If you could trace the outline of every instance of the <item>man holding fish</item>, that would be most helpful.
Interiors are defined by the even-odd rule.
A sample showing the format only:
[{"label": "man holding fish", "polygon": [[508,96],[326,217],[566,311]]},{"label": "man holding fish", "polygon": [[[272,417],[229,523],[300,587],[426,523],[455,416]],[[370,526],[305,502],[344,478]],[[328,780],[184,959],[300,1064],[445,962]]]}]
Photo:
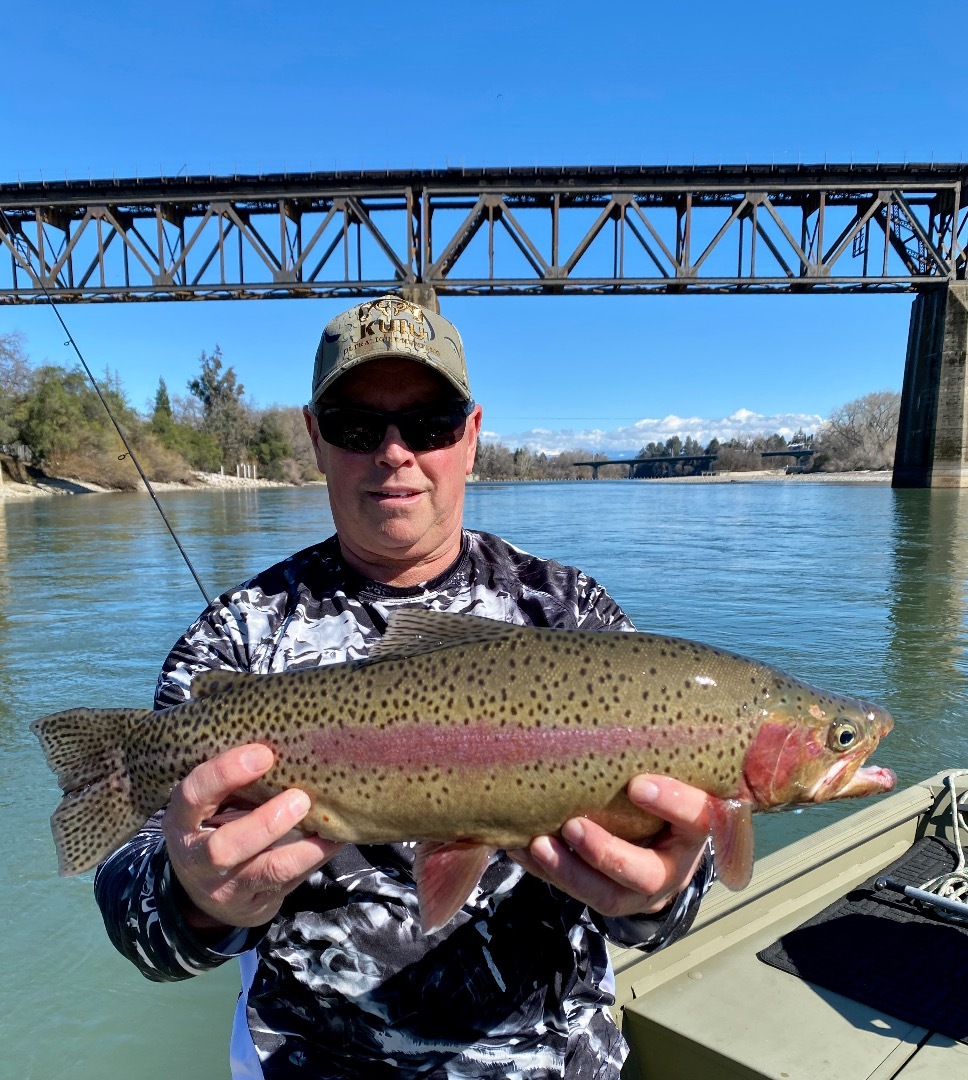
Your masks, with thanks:
[{"label": "man holding fish", "polygon": [[[781,769],[772,748],[793,746],[788,729],[763,723],[742,737],[746,761],[762,761],[763,790],[748,790],[742,829],[725,801],[667,775],[630,775],[601,814],[549,817],[540,836],[531,831],[544,806],[584,789],[591,800],[613,755],[659,770],[665,759],[626,723],[596,731],[598,711],[624,707],[625,675],[610,674],[609,654],[594,662],[609,695],[586,700],[561,688],[583,663],[557,656],[568,636],[521,629],[631,631],[632,624],[603,588],[578,570],[540,559],[462,525],[464,483],[473,466],[482,413],[471,398],[460,335],[441,315],[393,295],[358,305],[329,322],[319,344],[306,420],[338,532],[221,596],[177,642],[164,666],[156,694],[157,723],[143,729],[171,762],[141,820],[173,789],[167,807],[101,864],[94,889],[113,943],[151,980],[181,980],[239,957],[243,984],[232,1037],[232,1075],[239,1077],[617,1077],[627,1049],[608,1013],[614,985],[604,940],[655,950],[686,931],[713,873],[706,840],[712,831],[729,884],[742,885],[752,863],[748,808],[782,801],[794,760]],[[805,800],[872,791],[886,778],[863,779],[859,764],[890,724],[873,707],[822,697],[810,699],[824,755],[841,756]],[[325,665],[347,680],[372,679],[339,703],[334,681],[332,712],[286,759],[281,732],[298,728],[301,678]],[[57,838],[64,872],[78,872],[120,843],[65,826]],[[558,694],[588,750],[553,753],[566,737],[542,724],[541,702]],[[228,751],[204,753],[195,712],[222,703]],[[694,758],[737,753],[691,726]],[[495,809],[521,825],[508,833],[469,822]],[[781,696],[804,698],[804,685],[755,670]],[[258,690],[267,705],[250,730],[244,695]],[[297,673],[271,685],[231,673]],[[669,639],[649,639],[673,669],[678,661]],[[589,636],[607,649],[647,635]],[[711,693],[716,681],[684,679],[690,694]],[[447,651],[450,624],[466,652]],[[493,732],[511,717],[511,736],[495,742]],[[737,658],[707,650],[729,668]],[[164,726],[184,714],[182,728]]]}]

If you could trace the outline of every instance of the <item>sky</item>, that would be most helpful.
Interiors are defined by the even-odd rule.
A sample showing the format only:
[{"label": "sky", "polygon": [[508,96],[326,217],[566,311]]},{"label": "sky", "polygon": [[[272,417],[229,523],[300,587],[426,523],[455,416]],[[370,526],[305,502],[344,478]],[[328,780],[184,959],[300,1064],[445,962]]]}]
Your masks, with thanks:
[{"label": "sky", "polygon": [[[784,162],[962,161],[968,149],[968,103],[946,65],[965,7],[950,0],[919,6],[884,0],[872,24],[797,5],[774,5],[766,12],[699,0],[687,6],[616,2],[599,9],[570,1],[527,2],[335,5],[327,2],[119,3],[49,0],[20,47],[5,50],[0,80],[5,106],[0,181],[474,165],[730,164]],[[628,455],[653,440],[814,430],[836,407],[867,393],[901,387],[912,296],[661,296],[638,297],[443,297],[442,310],[462,331],[475,398],[484,406],[484,430],[491,439],[553,452],[574,447]],[[92,370],[116,372],[134,407],[148,409],[161,376],[172,394],[184,394],[202,353],[219,346],[255,406],[302,404],[307,397],[313,356],[324,323],[347,305],[342,300],[286,300],[64,305],[60,312]],[[0,306],[0,333],[20,331],[34,363],[75,363],[49,308]],[[604,328],[624,326],[618,346]]]}]

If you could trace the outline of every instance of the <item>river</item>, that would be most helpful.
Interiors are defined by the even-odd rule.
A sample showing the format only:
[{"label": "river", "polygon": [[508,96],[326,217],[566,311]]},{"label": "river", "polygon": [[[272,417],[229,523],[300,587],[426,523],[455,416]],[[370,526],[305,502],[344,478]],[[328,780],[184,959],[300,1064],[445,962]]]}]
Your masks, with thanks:
[{"label": "river", "polygon": [[[907,783],[968,762],[966,587],[968,583],[968,499],[955,492],[899,491],[873,484],[692,484],[601,481],[594,483],[479,484],[468,488],[466,522],[543,555],[579,565],[607,587],[640,628],[684,635],[750,654],[823,686],[864,696],[890,708],[899,723],[875,757]],[[204,1080],[227,1075],[227,1042],[239,975],[234,964],[183,984],[157,985],[144,981],[108,944],[91,893],[91,874],[60,880],[47,822],[59,794],[27,724],[36,717],[70,706],[149,705],[158,669],[170,645],[201,609],[202,598],[147,496],[94,495],[0,503],[0,810],[4,819],[0,855],[0,1038],[8,1075],[20,1078],[87,1080],[102,1076]],[[206,588],[216,593],[333,530],[324,487],[165,493],[163,503]],[[834,821],[846,808],[834,805],[757,818],[757,849],[760,854]]]}]

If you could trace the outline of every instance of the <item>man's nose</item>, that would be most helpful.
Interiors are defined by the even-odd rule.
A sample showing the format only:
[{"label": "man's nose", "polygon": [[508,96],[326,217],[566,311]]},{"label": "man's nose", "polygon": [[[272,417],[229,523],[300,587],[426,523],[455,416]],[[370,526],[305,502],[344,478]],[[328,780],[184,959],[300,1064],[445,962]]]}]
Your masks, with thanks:
[{"label": "man's nose", "polygon": [[388,426],[382,442],[376,451],[378,460],[394,467],[399,467],[413,458],[413,454],[403,439],[397,426],[391,422]]}]

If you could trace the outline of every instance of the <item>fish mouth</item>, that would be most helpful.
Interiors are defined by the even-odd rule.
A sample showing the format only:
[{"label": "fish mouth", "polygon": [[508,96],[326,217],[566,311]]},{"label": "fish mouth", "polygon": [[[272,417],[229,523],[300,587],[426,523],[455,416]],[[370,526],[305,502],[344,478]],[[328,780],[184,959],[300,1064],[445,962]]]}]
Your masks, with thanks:
[{"label": "fish mouth", "polygon": [[874,765],[860,767],[863,760],[862,755],[842,759],[834,763],[807,793],[807,800],[813,802],[822,802],[834,798],[862,797],[875,794],[891,792],[896,784],[896,775],[891,769]]}]

